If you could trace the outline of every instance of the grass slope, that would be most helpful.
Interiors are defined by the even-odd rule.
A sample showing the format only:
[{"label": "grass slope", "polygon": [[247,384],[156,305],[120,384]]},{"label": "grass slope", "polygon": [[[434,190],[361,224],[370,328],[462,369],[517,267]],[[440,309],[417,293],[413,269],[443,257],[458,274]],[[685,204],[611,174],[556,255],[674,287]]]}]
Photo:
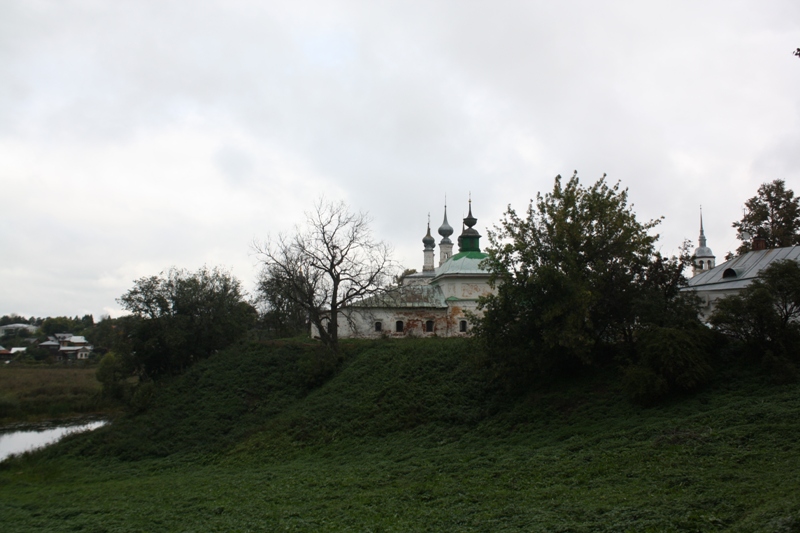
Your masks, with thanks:
[{"label": "grass slope", "polygon": [[223,353],[199,364],[184,376],[155,390],[149,410],[90,435],[76,436],[50,450],[6,463],[0,474],[0,525],[3,531],[342,531],[800,531],[800,393],[798,385],[772,386],[759,377],[731,371],[702,393],[646,410],[624,400],[613,376],[598,376],[543,388],[523,398],[510,399],[492,388],[472,363],[467,341],[434,339],[351,344],[341,372],[317,388],[329,367],[316,348],[297,344],[245,347]]}]

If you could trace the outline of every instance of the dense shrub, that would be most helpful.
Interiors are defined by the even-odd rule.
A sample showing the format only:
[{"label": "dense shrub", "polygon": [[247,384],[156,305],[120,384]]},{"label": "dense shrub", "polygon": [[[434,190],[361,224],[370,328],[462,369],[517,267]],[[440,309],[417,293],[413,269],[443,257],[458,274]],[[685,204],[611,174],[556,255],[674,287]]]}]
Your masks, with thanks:
[{"label": "dense shrub", "polygon": [[800,360],[800,296],[800,264],[792,260],[775,261],[760,273],[760,278],[755,280],[740,293],[718,300],[710,321],[718,331],[735,340],[739,354],[763,365],[772,375],[774,381],[784,383],[797,379],[796,363]]},{"label": "dense shrub", "polygon": [[705,344],[702,330],[683,330],[671,328],[650,328],[639,332],[636,344],[637,361],[623,370],[623,384],[626,391],[633,400],[646,403],[651,402],[674,391],[691,391],[708,382],[714,373],[709,361],[708,348]]}]

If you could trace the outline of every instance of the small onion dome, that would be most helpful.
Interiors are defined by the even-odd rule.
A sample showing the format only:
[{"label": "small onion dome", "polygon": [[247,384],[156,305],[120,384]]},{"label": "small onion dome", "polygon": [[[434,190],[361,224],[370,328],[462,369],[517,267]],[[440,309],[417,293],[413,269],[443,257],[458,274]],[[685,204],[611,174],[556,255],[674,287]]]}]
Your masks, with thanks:
[{"label": "small onion dome", "polygon": [[472,227],[477,223],[477,219],[472,215],[471,208],[471,199],[469,205],[469,212],[467,217],[463,219],[463,222],[465,227],[458,239],[459,245],[459,252],[480,252],[479,241],[481,235]]},{"label": "small onion dome", "polygon": [[426,250],[430,250],[434,249],[435,245],[435,241],[433,237],[431,235],[430,229],[430,225],[428,225],[427,232],[425,236],[422,240],[422,241]]},{"label": "small onion dome", "polygon": [[442,224],[438,230],[439,235],[443,237],[441,242],[445,244],[451,244],[449,237],[453,234],[454,230],[449,224],[447,218],[446,206],[445,204],[444,215],[444,220]]},{"label": "small onion dome", "polygon": [[471,200],[470,198],[469,205],[469,210],[468,215],[467,217],[463,219],[464,224],[469,228],[471,228],[477,223],[477,219],[474,218],[471,211]]}]

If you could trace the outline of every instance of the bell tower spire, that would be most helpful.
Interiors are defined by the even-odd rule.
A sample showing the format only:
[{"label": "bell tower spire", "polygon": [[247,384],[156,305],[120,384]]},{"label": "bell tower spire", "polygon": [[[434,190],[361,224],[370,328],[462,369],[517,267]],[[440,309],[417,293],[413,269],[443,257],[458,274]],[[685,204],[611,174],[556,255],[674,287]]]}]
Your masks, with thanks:
[{"label": "bell tower spire", "polygon": [[693,276],[714,268],[715,266],[715,257],[712,251],[707,245],[707,240],[704,231],[702,211],[702,206],[700,206],[700,230],[698,242],[700,246],[695,250],[693,260]]},{"label": "bell tower spire", "polygon": [[432,272],[434,269],[434,253],[435,241],[431,234],[430,227],[430,214],[428,214],[427,232],[425,236],[422,240],[424,247],[423,255],[424,254],[423,272]]}]

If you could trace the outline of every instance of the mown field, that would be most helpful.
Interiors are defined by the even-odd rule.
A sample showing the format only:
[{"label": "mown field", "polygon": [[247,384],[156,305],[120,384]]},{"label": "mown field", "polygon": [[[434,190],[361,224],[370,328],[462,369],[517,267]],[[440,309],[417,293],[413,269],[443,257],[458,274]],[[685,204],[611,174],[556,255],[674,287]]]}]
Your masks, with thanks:
[{"label": "mown field", "polygon": [[512,396],[493,386],[472,359],[468,343],[460,339],[351,343],[342,370],[331,377],[329,361],[313,346],[298,344],[241,346],[201,363],[179,379],[156,388],[148,407],[92,434],[75,436],[48,450],[4,463],[0,469],[0,530],[5,531],[691,531],[800,531],[800,386],[776,384],[730,361],[706,390],[650,408],[637,407],[624,398],[611,373],[543,386],[523,396]]},{"label": "mown field", "polygon": [[16,422],[32,421],[70,416],[96,411],[99,407],[97,394],[102,387],[95,377],[95,368],[56,365],[50,366],[39,365],[33,366],[14,364],[0,366],[0,426]]}]

